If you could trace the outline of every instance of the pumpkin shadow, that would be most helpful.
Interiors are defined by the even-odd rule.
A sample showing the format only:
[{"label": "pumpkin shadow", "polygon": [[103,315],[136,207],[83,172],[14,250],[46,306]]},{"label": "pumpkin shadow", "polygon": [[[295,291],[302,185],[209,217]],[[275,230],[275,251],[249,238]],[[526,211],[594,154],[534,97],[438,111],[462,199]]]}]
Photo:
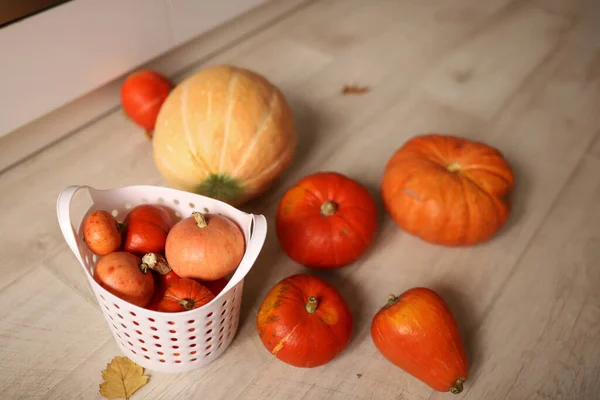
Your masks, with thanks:
[{"label": "pumpkin shadow", "polygon": [[278,242],[274,230],[274,218],[268,218],[267,236],[263,247],[252,268],[244,279],[244,285],[242,303],[240,313],[239,325],[242,326],[246,321],[248,317],[255,318],[258,305],[263,301],[262,297],[270,287],[277,283],[269,278],[275,276],[273,269],[277,267],[282,261],[280,259],[283,255],[279,248]]},{"label": "pumpkin shadow", "polygon": [[475,311],[466,295],[455,288],[442,285],[431,288],[436,292],[446,301],[459,327],[464,344],[467,357],[469,363],[468,368],[468,372],[469,376],[473,376],[480,364],[482,351],[480,343],[478,339],[478,332],[476,328]]},{"label": "pumpkin shadow", "polygon": [[497,234],[508,234],[512,229],[521,219],[526,212],[527,206],[527,199],[530,198],[531,184],[529,186],[528,169],[521,165],[518,159],[511,159],[510,156],[504,156],[513,170],[515,185],[511,197],[512,208],[509,216],[505,224]]},{"label": "pumpkin shadow", "polygon": [[369,183],[361,182],[369,192],[375,201],[377,212],[376,219],[377,217],[377,226],[374,238],[370,246],[357,262],[369,259],[371,253],[375,253],[380,250],[378,249],[382,244],[381,236],[389,224],[391,220],[385,209],[381,195],[379,185],[378,183],[368,182]]}]

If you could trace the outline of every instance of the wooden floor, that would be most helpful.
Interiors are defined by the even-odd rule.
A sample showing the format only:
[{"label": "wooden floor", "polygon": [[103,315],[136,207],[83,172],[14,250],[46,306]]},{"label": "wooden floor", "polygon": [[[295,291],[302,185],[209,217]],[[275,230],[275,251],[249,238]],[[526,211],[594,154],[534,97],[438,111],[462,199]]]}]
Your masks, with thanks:
[{"label": "wooden floor", "polygon": [[[438,289],[451,305],[463,329],[472,365],[470,377],[460,398],[472,400],[521,399],[599,400],[600,396],[600,2],[592,0],[456,0],[317,0],[210,59],[209,64],[227,62],[257,70],[278,85],[288,97],[296,116],[300,138],[299,149],[292,168],[270,192],[243,209],[268,216],[270,232],[262,255],[246,280],[240,329],[231,347],[217,361],[202,369],[182,375],[152,374],[149,383],[134,395],[134,399],[448,399],[453,395],[437,393],[387,362],[376,350],[369,335],[370,319],[389,295],[417,285]],[[283,255],[272,230],[275,207],[284,190],[301,177],[319,170],[337,170],[366,184],[380,202],[378,189],[385,161],[408,137],[425,132],[453,133],[484,141],[502,150],[515,169],[517,182],[513,213],[505,230],[486,245],[458,250],[429,245],[402,232],[382,213],[380,234],[371,250],[356,264],[324,276],[345,294],[357,322],[350,348],[330,364],[316,369],[295,369],[276,360],[260,343],[254,321],[258,305],[272,284],[293,273],[306,270]],[[134,184],[164,184],[152,162],[150,141],[117,111],[0,175],[1,232],[0,255],[0,399],[97,399],[100,372],[119,351],[82,272],[59,231],[54,207],[60,189],[76,183],[102,188]],[[368,85],[372,91],[362,96],[340,96],[344,84]]]}]

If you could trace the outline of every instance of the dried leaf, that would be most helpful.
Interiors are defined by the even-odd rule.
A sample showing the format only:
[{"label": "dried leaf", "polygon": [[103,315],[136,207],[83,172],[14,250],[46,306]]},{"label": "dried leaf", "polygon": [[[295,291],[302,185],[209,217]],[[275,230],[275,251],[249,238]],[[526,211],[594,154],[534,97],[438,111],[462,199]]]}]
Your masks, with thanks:
[{"label": "dried leaf", "polygon": [[368,86],[350,85],[345,85],[342,90],[342,94],[346,95],[351,94],[362,94],[366,93],[370,90]]},{"label": "dried leaf", "polygon": [[107,369],[101,372],[104,379],[103,383],[99,385],[101,395],[106,398],[111,399],[116,399],[121,398],[128,399],[140,388],[148,382],[149,376],[144,375],[144,369],[126,357],[121,357],[117,356],[107,365]]}]

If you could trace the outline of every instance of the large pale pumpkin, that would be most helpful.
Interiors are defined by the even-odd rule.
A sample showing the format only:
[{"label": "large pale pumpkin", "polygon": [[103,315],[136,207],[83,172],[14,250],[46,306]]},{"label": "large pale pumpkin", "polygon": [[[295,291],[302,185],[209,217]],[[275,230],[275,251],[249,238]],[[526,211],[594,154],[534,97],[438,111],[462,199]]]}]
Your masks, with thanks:
[{"label": "large pale pumpkin", "polygon": [[172,91],[162,106],[157,118],[153,142],[154,161],[158,169],[171,187],[200,194],[238,205],[263,193],[271,184],[290,164],[295,152],[297,137],[294,127],[292,111],[279,89],[257,73],[225,64],[204,69],[184,80]]},{"label": "large pale pumpkin", "polygon": [[449,246],[473,245],[488,240],[505,224],[511,209],[511,201],[510,197],[514,184],[514,177],[512,169],[499,151],[488,145],[458,137],[443,135],[431,134],[414,137],[397,150],[387,163],[384,173],[381,190],[385,207],[393,219],[402,229],[431,243]]}]

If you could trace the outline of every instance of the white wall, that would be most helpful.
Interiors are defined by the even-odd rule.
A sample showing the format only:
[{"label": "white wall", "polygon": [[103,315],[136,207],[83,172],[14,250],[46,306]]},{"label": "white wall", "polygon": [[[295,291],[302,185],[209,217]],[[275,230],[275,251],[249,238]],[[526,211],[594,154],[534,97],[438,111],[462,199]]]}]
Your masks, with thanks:
[{"label": "white wall", "polygon": [[265,2],[264,0],[74,0],[0,29],[0,107],[2,114],[0,121],[0,137],[34,120],[93,90],[181,44]]}]

